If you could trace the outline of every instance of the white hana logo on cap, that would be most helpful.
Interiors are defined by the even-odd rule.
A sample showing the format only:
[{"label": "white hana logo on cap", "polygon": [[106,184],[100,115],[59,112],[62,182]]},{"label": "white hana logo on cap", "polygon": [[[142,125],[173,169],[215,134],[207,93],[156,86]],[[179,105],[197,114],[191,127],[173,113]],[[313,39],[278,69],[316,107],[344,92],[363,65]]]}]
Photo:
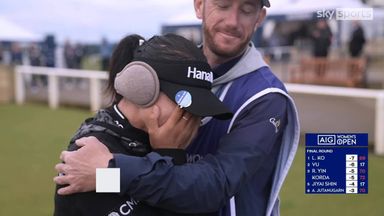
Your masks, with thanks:
[{"label": "white hana logo on cap", "polygon": [[211,83],[213,82],[213,73],[211,72],[200,71],[195,67],[194,66],[192,71],[191,66],[188,67],[187,77],[190,78],[196,79],[203,80],[207,81]]},{"label": "white hana logo on cap", "polygon": [[176,103],[182,107],[189,107],[192,103],[192,98],[191,94],[187,91],[183,90],[176,92],[175,99]]}]

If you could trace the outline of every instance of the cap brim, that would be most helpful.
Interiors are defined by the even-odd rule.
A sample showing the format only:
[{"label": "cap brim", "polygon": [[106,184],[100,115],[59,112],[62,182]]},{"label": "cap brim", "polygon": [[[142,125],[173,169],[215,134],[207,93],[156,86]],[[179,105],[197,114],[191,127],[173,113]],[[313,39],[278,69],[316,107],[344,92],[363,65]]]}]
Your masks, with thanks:
[{"label": "cap brim", "polygon": [[160,80],[160,90],[165,93],[168,97],[177,103],[175,98],[177,93],[184,90],[190,93],[192,97],[190,105],[183,108],[187,111],[197,116],[203,117],[210,116],[215,118],[224,120],[229,119],[233,116],[232,112],[208,89],[194,87],[182,85],[179,85],[175,83],[171,83],[166,81]]},{"label": "cap brim", "polygon": [[270,7],[270,3],[269,0],[263,0],[262,3],[263,1],[263,6],[270,8],[268,7]]}]

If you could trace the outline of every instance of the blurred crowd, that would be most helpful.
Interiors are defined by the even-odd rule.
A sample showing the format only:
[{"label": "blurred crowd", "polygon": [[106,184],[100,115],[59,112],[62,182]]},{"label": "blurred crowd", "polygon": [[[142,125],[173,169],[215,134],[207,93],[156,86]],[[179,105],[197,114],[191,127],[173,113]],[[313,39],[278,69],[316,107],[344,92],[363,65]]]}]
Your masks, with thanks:
[{"label": "blurred crowd", "polygon": [[[335,30],[335,23],[331,23],[324,19],[317,19],[319,20],[280,22],[270,21],[265,27],[260,45],[261,49],[266,56],[270,57],[271,60],[280,60],[290,54],[294,46],[297,49],[302,53],[311,54],[312,57],[328,57],[332,48],[338,51],[338,54],[343,55],[337,57],[361,57],[364,53],[364,48],[368,41],[365,30],[361,22],[357,21],[351,21],[347,27],[345,32],[341,33],[340,30]],[[342,40],[341,35],[346,33],[346,38]],[[329,25],[332,24],[333,28]]]},{"label": "blurred crowd", "polygon": [[[113,50],[114,44],[108,42],[107,38],[102,38],[100,44],[85,44],[73,42],[69,39],[65,40],[64,43],[60,44],[56,42],[54,35],[47,35],[42,42],[28,42],[6,41],[0,42],[0,64],[9,65],[26,65],[48,67],[55,67],[73,69],[87,69],[108,71],[109,60]],[[33,75],[30,80],[31,87],[42,86],[47,86],[47,77],[43,75]],[[77,78],[69,78],[69,77],[62,80],[64,87],[84,86],[84,80]]]},{"label": "blurred crowd", "polygon": [[102,38],[100,44],[84,44],[76,42],[72,42],[69,38],[63,44],[59,44],[55,39],[54,35],[47,35],[43,41],[28,42],[6,41],[0,41],[0,64],[11,65],[25,65],[51,67],[60,67],[72,69],[84,69],[84,64],[87,58],[97,58],[95,65],[89,66],[91,69],[102,70],[107,70],[110,56],[111,56],[113,50],[114,44],[108,42],[107,38]]},{"label": "blurred crowd", "polygon": [[[350,22],[344,30],[335,31],[335,23],[322,19],[317,20],[295,21],[278,21],[274,20],[266,21],[263,28],[261,39],[253,39],[254,44],[256,45],[264,56],[266,61],[271,64],[298,63],[302,57],[311,56],[315,58],[328,58],[329,56],[339,58],[365,58],[368,56],[364,49],[369,40],[366,36],[367,27],[356,21]],[[47,35],[42,41],[38,42],[21,43],[17,42],[0,42],[0,64],[17,65],[25,65],[74,69],[84,69],[108,71],[109,63],[115,44],[110,42],[106,37],[101,38],[99,43],[89,44],[84,44],[68,39],[60,43],[57,42],[54,35]],[[186,26],[182,26],[183,31],[181,32],[175,27],[166,31],[182,35],[192,40],[196,39],[197,32],[195,28],[190,29],[191,32],[185,30]],[[47,77],[34,75],[32,79],[32,86],[40,84],[47,85]],[[82,81],[77,78],[65,78],[65,82],[69,85],[79,85]],[[342,32],[346,33],[347,37],[342,40]]]},{"label": "blurred crowd", "polygon": [[[35,66],[58,67],[63,67],[73,69],[84,69],[84,61],[90,57],[97,58],[96,64],[90,69],[97,69],[107,71],[110,57],[114,48],[114,44],[109,42],[105,37],[101,38],[100,44],[82,44],[68,39],[62,44],[58,45],[53,35],[47,35],[43,41],[27,43],[22,44],[18,42],[0,42],[0,63],[17,65],[22,64]],[[273,58],[276,53],[273,52],[277,47],[279,52],[284,47],[289,47],[298,46],[305,49],[310,49],[314,57],[327,57],[330,47],[335,43],[336,39],[328,23],[324,20],[319,20],[315,22],[285,23],[287,25],[276,24],[270,34],[263,39],[260,43],[256,42],[262,50],[266,51],[264,54]],[[362,54],[366,40],[364,29],[359,22],[354,22],[348,39],[347,50],[350,57],[358,57]],[[296,24],[291,26],[287,24]]]}]

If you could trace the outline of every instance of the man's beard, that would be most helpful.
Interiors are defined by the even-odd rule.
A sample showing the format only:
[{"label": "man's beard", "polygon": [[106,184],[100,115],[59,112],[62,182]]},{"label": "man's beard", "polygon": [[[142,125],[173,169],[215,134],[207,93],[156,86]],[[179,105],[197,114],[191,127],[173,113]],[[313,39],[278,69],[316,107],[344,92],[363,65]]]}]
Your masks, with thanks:
[{"label": "man's beard", "polygon": [[218,44],[214,41],[213,36],[214,33],[210,31],[209,30],[206,26],[203,25],[204,37],[204,46],[207,46],[212,53],[221,58],[232,58],[236,57],[242,53],[248,44],[250,40],[249,41],[250,38],[240,43],[236,48],[229,50],[224,50],[220,48]]}]

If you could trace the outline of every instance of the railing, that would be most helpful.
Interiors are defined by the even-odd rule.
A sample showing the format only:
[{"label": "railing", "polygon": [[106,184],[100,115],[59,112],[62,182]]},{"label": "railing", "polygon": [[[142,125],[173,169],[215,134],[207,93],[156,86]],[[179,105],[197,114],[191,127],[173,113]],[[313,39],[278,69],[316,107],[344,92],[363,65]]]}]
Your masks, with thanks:
[{"label": "railing", "polygon": [[[51,108],[57,108],[59,105],[59,92],[58,77],[69,77],[90,79],[90,107],[93,112],[101,107],[101,88],[100,81],[108,79],[108,73],[101,71],[78,70],[59,68],[33,67],[29,66],[17,66],[15,70],[16,71],[15,80],[16,103],[21,104],[25,103],[25,96],[26,90],[23,82],[25,74],[46,75],[48,76],[48,103]],[[286,86],[290,93],[311,95],[338,96],[352,98],[366,98],[375,100],[375,136],[374,140],[375,146],[375,154],[384,155],[384,90],[376,90],[352,88],[324,86],[297,84],[293,84],[287,83]]]},{"label": "railing", "polygon": [[294,51],[294,46],[274,46],[272,47],[267,47],[257,48],[264,56],[269,55],[273,55],[276,60],[281,60],[284,54],[292,54],[293,49]]},{"label": "railing", "polygon": [[366,60],[365,58],[345,58],[331,59],[320,57],[315,58],[313,57],[307,57],[301,59],[298,65],[289,67],[291,68],[288,71],[290,79],[289,78],[290,82],[295,83],[318,84],[332,85],[336,86],[359,87],[364,86],[365,82]]},{"label": "railing", "polygon": [[101,106],[101,89],[100,80],[107,80],[108,76],[107,72],[102,71],[80,70],[61,68],[36,67],[28,66],[17,66],[15,69],[15,98],[17,104],[23,104],[25,101],[25,94],[26,92],[24,82],[23,84],[25,74],[44,75],[48,76],[48,103],[50,108],[56,109],[59,105],[59,88],[58,77],[86,78],[90,80],[90,107],[92,111],[98,110]]}]

